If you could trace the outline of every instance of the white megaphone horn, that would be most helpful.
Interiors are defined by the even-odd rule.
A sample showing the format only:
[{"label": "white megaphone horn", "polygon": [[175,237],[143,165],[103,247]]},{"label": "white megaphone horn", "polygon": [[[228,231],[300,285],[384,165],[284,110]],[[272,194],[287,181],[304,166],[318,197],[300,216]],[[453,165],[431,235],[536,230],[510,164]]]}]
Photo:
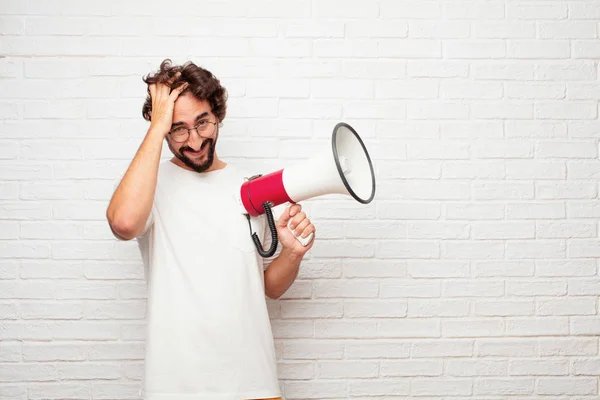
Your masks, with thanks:
[{"label": "white megaphone horn", "polygon": [[[367,204],[371,202],[375,195],[376,184],[372,161],[363,142],[355,130],[348,124],[341,122],[334,127],[331,139],[331,148],[304,162],[264,175],[256,175],[246,180],[240,188],[239,201],[249,219],[266,213],[272,238],[271,247],[268,251],[264,250],[257,235],[251,234],[260,256],[269,257],[273,255],[277,246],[277,233],[270,208],[287,202],[296,203],[311,198],[328,194],[342,194],[351,196],[360,203]],[[293,234],[305,247],[312,239],[312,234],[305,239]]]}]

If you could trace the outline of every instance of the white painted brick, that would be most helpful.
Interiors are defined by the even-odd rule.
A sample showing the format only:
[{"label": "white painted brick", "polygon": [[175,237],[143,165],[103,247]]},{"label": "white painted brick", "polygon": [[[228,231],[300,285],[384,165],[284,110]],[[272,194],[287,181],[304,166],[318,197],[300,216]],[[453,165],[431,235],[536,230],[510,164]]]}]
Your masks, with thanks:
[{"label": "white painted brick", "polygon": [[537,392],[542,395],[593,395],[598,394],[597,380],[594,378],[580,378],[571,377],[567,378],[540,378],[538,382]]},{"label": "white painted brick", "polygon": [[407,305],[406,301],[392,301],[388,300],[384,301],[375,300],[353,301],[344,301],[343,310],[343,316],[350,318],[395,318],[407,316]]},{"label": "white painted brick", "polygon": [[493,317],[518,316],[531,316],[535,314],[535,305],[533,301],[505,300],[495,300],[493,301],[476,301],[474,305],[474,315],[480,317],[484,316]]},{"label": "white painted brick", "polygon": [[480,339],[476,340],[475,349],[475,355],[480,356],[487,357],[491,356],[496,357],[533,357],[538,355],[538,348],[537,339],[527,339],[513,338],[507,339],[492,338],[488,339]]},{"label": "white painted brick", "polygon": [[289,300],[281,301],[281,318],[288,318],[298,319],[303,318],[335,318],[342,317],[343,313],[343,306],[342,302],[336,301],[319,302],[313,301]]},{"label": "white painted brick", "polygon": [[404,77],[406,74],[406,61],[402,60],[375,60],[349,59],[343,61],[341,69],[341,75],[345,77],[352,78],[387,79],[395,79]]},{"label": "white painted brick", "polygon": [[426,60],[408,60],[407,67],[407,75],[411,77],[429,77],[450,78],[459,77],[464,78],[468,76],[469,66],[468,62],[464,61],[446,61],[442,64],[436,61]]},{"label": "white painted brick", "polygon": [[[368,21],[358,20],[347,22],[345,25],[345,33],[346,37],[351,38],[357,37],[362,38],[376,38],[403,37],[407,37],[408,33],[408,23],[400,20],[393,20],[381,19]],[[335,15],[339,18],[339,7],[336,7],[338,11]]]},{"label": "white painted brick", "polygon": [[484,239],[527,239],[535,237],[535,228],[534,223],[525,221],[526,222],[498,222],[476,223],[472,224],[472,238],[477,240]]},{"label": "white painted brick", "polygon": [[[379,99],[404,99],[408,98],[413,99],[434,99],[438,97],[438,83],[432,80],[418,79],[413,79],[415,80],[387,81],[377,82],[375,88],[375,97]],[[349,85],[346,86],[352,91],[356,85],[354,81]],[[368,98],[370,95],[363,95],[358,98]],[[352,96],[343,96],[347,98]]]},{"label": "white painted brick", "polygon": [[[287,4],[271,0],[261,0],[249,5],[250,4],[239,7],[246,11],[246,15],[250,17],[259,17],[263,18],[268,17],[308,17],[310,14],[310,9],[311,3],[305,0],[296,2],[292,4]],[[233,8],[222,3],[220,7],[215,8],[216,15],[220,15],[224,9],[228,9]]]},{"label": "white painted brick", "polygon": [[563,19],[567,17],[568,10],[567,9],[567,4],[555,3],[548,2],[539,4],[534,2],[509,2],[507,5],[507,17],[511,19],[534,20],[538,19],[543,20],[552,19]]},{"label": "white painted brick", "polygon": [[470,74],[474,79],[487,80],[506,80],[510,81],[517,80],[531,80],[534,76],[534,66],[530,64],[497,60],[489,61],[476,61],[471,63],[471,69]]},{"label": "white painted brick", "polygon": [[378,218],[385,219],[391,219],[396,220],[401,219],[430,220],[438,219],[441,214],[441,204],[437,202],[384,202],[383,201],[377,211]]},{"label": "white painted brick", "polygon": [[486,141],[486,143],[476,143],[473,147],[472,153],[475,158],[531,158],[534,154],[534,143],[530,141],[516,140],[507,140],[503,141]]},{"label": "white painted brick", "polygon": [[411,394],[414,396],[431,396],[433,397],[445,395],[464,396],[470,396],[473,392],[473,384],[471,380],[467,379],[450,379],[428,378],[414,378],[411,383]]},{"label": "white painted brick", "polygon": [[385,361],[381,363],[380,374],[384,377],[407,377],[430,376],[441,376],[443,371],[443,365],[441,361],[421,360],[409,360],[405,361]]},{"label": "white painted brick", "polygon": [[417,222],[410,222],[406,224],[407,237],[410,239],[467,239],[469,236],[469,226],[462,223],[447,223],[435,222],[419,221]]},{"label": "white painted brick", "polygon": [[415,141],[407,145],[407,155],[408,159],[426,160],[465,159],[469,158],[469,145],[461,141]]},{"label": "white painted brick", "polygon": [[[351,260],[342,262],[343,276],[350,278],[398,278],[407,276],[407,268],[405,262],[387,261],[383,260],[377,261]],[[328,266],[325,270],[317,272],[311,268],[311,263],[303,263],[303,267],[300,272],[304,276],[319,278],[335,278],[339,277],[336,273],[336,269]],[[306,273],[307,267],[309,272]]]},{"label": "white painted brick", "polygon": [[414,19],[433,19],[441,17],[441,5],[435,1],[418,1],[412,0],[400,2],[392,0],[381,0],[380,7],[380,17],[387,18],[396,17]]},{"label": "white painted brick", "polygon": [[539,37],[549,39],[583,39],[588,38],[592,39],[597,37],[597,24],[593,21],[562,21],[560,22],[539,22],[538,27]]},{"label": "white painted brick", "polygon": [[548,81],[562,80],[571,81],[577,81],[581,80],[588,81],[595,80],[597,76],[597,71],[595,66],[588,61],[576,61],[563,63],[553,62],[542,62],[536,65],[535,70],[535,77],[537,80]]},{"label": "white painted brick", "polygon": [[468,264],[463,262],[441,261],[411,261],[408,266],[408,271],[410,276],[416,278],[451,278],[468,277],[470,273]]},{"label": "white painted brick", "polygon": [[440,283],[432,281],[426,282],[422,282],[411,280],[406,280],[402,281],[398,280],[387,280],[386,282],[381,284],[380,295],[381,298],[417,298],[440,297],[441,292]]},{"label": "white painted brick", "polygon": [[505,58],[507,54],[506,45],[505,41],[501,40],[485,40],[482,39],[478,40],[462,41],[449,40],[444,43],[443,52],[445,57],[451,59],[494,59]]},{"label": "white painted brick", "polygon": [[547,336],[566,335],[569,330],[568,321],[567,317],[542,317],[538,318],[534,317],[528,317],[518,318],[506,318],[506,335],[511,336]]},{"label": "white painted brick", "polygon": [[[344,345],[342,342],[335,340],[321,340],[289,339],[282,342],[282,356],[286,359],[312,360],[313,359],[342,359],[345,349]],[[355,357],[359,359],[363,357]]]},{"label": "white painted brick", "polygon": [[536,25],[532,22],[507,22],[487,21],[484,23],[474,23],[472,29],[474,38],[486,38],[501,39],[516,38],[521,39],[534,38],[536,35]]},{"label": "white painted brick", "polygon": [[569,362],[566,360],[553,360],[549,361],[543,360],[516,360],[510,362],[508,366],[509,375],[522,376],[565,376],[569,374]]},{"label": "white painted brick", "polygon": [[378,362],[352,360],[354,361],[326,361],[318,362],[316,366],[316,374],[318,378],[323,379],[359,378],[357,379],[370,378],[374,378],[378,376],[379,364]]},{"label": "white painted brick", "polygon": [[440,246],[438,242],[422,240],[399,240],[397,241],[382,241],[377,244],[375,250],[375,254],[380,258],[411,258],[424,259],[439,258],[440,254]]},{"label": "white painted brick", "polygon": [[291,380],[309,380],[314,378],[314,365],[310,362],[279,362],[277,365],[280,379]]},{"label": "white painted brick", "polygon": [[564,99],[566,95],[566,89],[564,84],[534,83],[506,83],[506,96],[510,99]]},{"label": "white painted brick", "polygon": [[441,326],[439,320],[432,318],[423,319],[417,318],[412,318],[408,319],[395,319],[381,320],[378,324],[377,329],[378,337],[385,338],[439,338],[441,334]]},{"label": "white painted brick", "polygon": [[573,375],[585,375],[596,376],[600,368],[600,359],[593,359],[582,359],[574,360],[572,364]]},{"label": "white painted brick", "polygon": [[16,279],[19,275],[19,260],[7,260],[3,259],[5,260],[0,260],[0,279]]},{"label": "white painted brick", "polygon": [[470,306],[468,301],[456,300],[426,300],[421,299],[417,300],[409,300],[407,315],[410,317],[418,318],[437,317],[459,317],[468,315]]},{"label": "white painted brick", "polygon": [[600,295],[600,280],[594,279],[571,279],[568,283],[568,290],[569,294],[576,295]]},{"label": "white painted brick", "polygon": [[352,58],[352,59],[365,57],[374,58],[379,56],[377,46],[373,46],[372,41],[361,38],[354,38],[350,40],[339,38],[326,39],[328,38],[314,42],[312,47],[313,55],[322,58]]},{"label": "white painted brick", "polygon": [[17,304],[11,303],[5,302],[7,303],[0,303],[0,313],[1,317],[0,319],[7,320],[15,320],[19,319],[18,309],[17,308]]},{"label": "white painted brick", "polygon": [[348,321],[322,320],[316,320],[314,324],[314,336],[317,338],[328,338],[337,339],[350,338],[354,339],[359,338],[368,338],[379,337],[377,334],[377,326],[375,321],[362,321],[358,322]]},{"label": "white painted brick", "polygon": [[598,349],[598,345],[597,341],[591,338],[587,339],[587,338],[576,339],[572,338],[554,338],[550,339],[545,339],[540,341],[539,346],[541,356],[549,356],[553,357],[558,356],[589,356],[597,354]]},{"label": "white painted brick", "polygon": [[441,41],[429,39],[398,39],[394,38],[392,39],[384,38],[379,41],[378,56],[386,58],[395,58],[408,59],[417,58],[421,59],[434,58],[442,58],[442,46]]},{"label": "white painted brick", "polygon": [[444,205],[446,219],[455,220],[496,220],[504,218],[505,210],[504,205],[498,204],[465,203],[449,203]]},{"label": "white painted brick", "polygon": [[491,2],[484,5],[475,1],[461,1],[457,2],[444,4],[443,8],[445,16],[451,19],[500,19],[505,17],[505,6],[500,2]]},{"label": "white painted brick", "polygon": [[112,399],[116,396],[123,397],[127,399],[134,399],[139,396],[139,383],[104,383],[100,381],[98,382],[93,382],[91,386],[92,390],[92,398],[104,400]]},{"label": "white painted brick", "polygon": [[488,318],[478,320],[470,319],[459,320],[461,319],[450,319],[442,321],[442,336],[447,337],[463,338],[482,337],[488,337],[501,336],[505,334],[505,325],[504,321],[495,319]]},{"label": "white painted brick", "polygon": [[329,280],[317,281],[314,284],[314,296],[318,298],[372,298],[377,297],[378,291],[378,287],[377,283],[369,280],[353,280],[343,280],[333,281]]},{"label": "white painted brick", "polygon": [[509,40],[507,44],[507,57],[515,59],[566,59],[570,57],[571,50],[569,41],[565,40],[551,40],[547,39],[541,40]]},{"label": "white painted brick", "polygon": [[595,198],[597,194],[597,189],[596,184],[592,181],[572,180],[574,181],[559,182],[561,181],[553,182],[541,182],[536,184],[536,197],[540,199],[586,199]]},{"label": "white painted brick", "polygon": [[347,385],[345,382],[312,380],[307,382],[285,382],[285,389],[286,397],[290,398],[319,399],[324,397],[337,398],[347,395]]},{"label": "white painted brick", "polygon": [[596,314],[596,298],[588,298],[567,299],[557,300],[539,300],[536,305],[536,311],[537,315],[547,316],[558,315],[592,315]]},{"label": "white painted brick", "polygon": [[445,369],[448,375],[461,377],[476,376],[497,376],[506,375],[507,366],[507,362],[503,360],[448,360],[445,365]]},{"label": "white painted brick", "polygon": [[550,122],[552,121],[507,121],[505,125],[505,130],[506,136],[510,138],[519,137],[526,137],[531,138],[538,137],[546,139],[558,137],[567,137],[567,127],[565,123],[560,121]]},{"label": "white painted brick", "polygon": [[506,207],[506,213],[507,219],[560,219],[565,218],[566,213],[564,203],[553,202],[530,203],[508,203]]},{"label": "white painted brick", "polygon": [[566,282],[562,280],[554,281],[542,281],[539,280],[535,281],[517,281],[507,282],[507,286],[506,291],[508,296],[559,296],[567,294],[567,286]]},{"label": "white painted brick", "polygon": [[440,38],[449,39],[468,38],[470,34],[470,26],[462,22],[452,21],[434,21],[410,20],[408,24],[408,36],[415,38]]},{"label": "white painted brick", "polygon": [[3,363],[15,363],[21,361],[21,343],[14,341],[16,342],[10,341],[12,342],[6,342],[0,343],[0,361]]},{"label": "white painted brick", "polygon": [[561,102],[545,102],[536,104],[534,110],[536,118],[543,119],[595,119],[598,114],[598,108],[596,103],[595,103],[581,101],[576,103],[574,102],[567,103]]},{"label": "white painted brick", "polygon": [[476,277],[517,277],[534,276],[534,265],[533,261],[481,261],[473,263],[473,275]]},{"label": "white painted brick", "polygon": [[573,58],[578,59],[592,59],[597,58],[600,53],[600,44],[595,40],[585,40],[581,41],[575,40],[577,41],[573,41],[572,48]]},{"label": "white painted brick", "polygon": [[536,153],[539,157],[548,158],[597,158],[598,154],[597,149],[593,142],[583,141],[571,142],[549,141],[545,142],[541,141],[536,144]]},{"label": "white painted brick", "polygon": [[[369,359],[390,358],[390,357],[403,359],[409,357],[410,351],[410,343],[403,341],[391,341],[369,340],[363,340],[361,341],[346,341],[344,348],[344,353],[347,359]],[[382,373],[382,377],[387,375]],[[341,358],[341,352],[339,358]]]},{"label": "white painted brick", "polygon": [[368,80],[346,79],[321,79],[319,80],[311,80],[310,85],[310,91],[312,98],[319,99],[366,99],[373,98],[375,90],[372,82]]},{"label": "white painted brick", "polygon": [[600,95],[600,85],[594,84],[585,84],[573,82],[574,83],[567,83],[567,96],[572,99],[579,100],[593,100]]},{"label": "white painted brick", "polygon": [[498,99],[503,97],[503,85],[497,82],[477,83],[454,81],[450,81],[448,82],[442,82],[440,86],[440,97],[451,99]]},{"label": "white painted brick", "polygon": [[442,245],[442,258],[457,259],[495,259],[504,258],[504,245],[502,242],[489,240],[481,243],[475,242],[456,241],[446,240]]},{"label": "white painted brick", "polygon": [[297,19],[290,19],[280,24],[280,28],[286,37],[295,38],[305,38],[309,37],[316,38],[330,38],[343,37],[345,27],[342,21],[331,19],[325,20],[321,19],[317,20]]},{"label": "white painted brick", "polygon": [[544,180],[565,179],[566,175],[566,166],[564,162],[531,160],[506,160],[506,178],[516,180]]},{"label": "white painted brick", "polygon": [[540,238],[591,238],[597,236],[597,231],[596,224],[591,222],[575,222],[561,221],[547,222],[541,221],[536,223],[536,236]]},{"label": "white painted brick", "polygon": [[504,283],[500,281],[480,281],[458,280],[447,280],[442,283],[442,297],[498,297],[504,295]]},{"label": "white painted brick", "polygon": [[506,250],[506,254],[508,259],[533,258],[535,259],[540,258],[565,258],[566,254],[566,245],[564,240],[544,240],[540,239],[535,241],[507,241]]},{"label": "white painted brick", "polygon": [[536,261],[536,275],[543,277],[565,277],[588,276],[595,276],[597,271],[596,260],[581,260],[565,261],[539,260]]},{"label": "white painted brick", "polygon": [[307,320],[302,321],[280,320],[275,320],[272,324],[272,329],[273,335],[275,339],[292,338],[309,338],[313,337],[314,333],[314,325],[313,321]]},{"label": "white painted brick", "polygon": [[412,178],[429,179],[438,179],[441,175],[441,162],[421,161],[392,161],[385,160],[378,163],[376,174],[379,177],[383,179],[408,179]]},{"label": "white painted brick", "polygon": [[423,120],[423,119],[427,120],[431,119],[436,120],[452,120],[467,119],[469,112],[469,106],[461,102],[447,101],[430,102],[424,101],[413,101],[407,105],[407,119]]},{"label": "white painted brick", "polygon": [[534,198],[534,187],[532,183],[527,183],[516,181],[495,182],[490,181],[485,183],[474,183],[472,186],[473,198],[477,200],[497,200],[501,199],[510,200],[529,200]]},{"label": "white painted brick", "polygon": [[500,396],[521,395],[534,394],[535,380],[531,378],[485,378],[480,380],[476,380],[474,386],[474,395],[491,395]]},{"label": "white painted brick", "polygon": [[404,380],[400,379],[391,379],[389,380],[358,380],[354,381],[349,384],[349,394],[352,396],[371,396],[373,395],[378,396],[390,393],[401,395],[409,395],[410,382],[408,379]]},{"label": "white painted brick", "polygon": [[570,317],[570,333],[573,335],[589,335],[598,336],[600,333],[600,318],[596,317]]},{"label": "white painted brick", "polygon": [[19,384],[0,384],[0,393],[8,400],[28,400],[27,389],[27,385]]},{"label": "white painted brick", "polygon": [[65,398],[74,399],[89,399],[91,391],[88,383],[84,382],[68,383],[52,383],[33,383],[28,386],[28,393],[29,399],[61,399]]}]

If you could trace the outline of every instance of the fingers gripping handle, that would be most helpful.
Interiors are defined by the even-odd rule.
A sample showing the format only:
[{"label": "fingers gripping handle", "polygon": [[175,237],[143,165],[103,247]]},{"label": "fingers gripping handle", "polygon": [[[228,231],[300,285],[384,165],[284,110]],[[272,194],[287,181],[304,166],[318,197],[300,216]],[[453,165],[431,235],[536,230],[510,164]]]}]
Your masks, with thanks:
[{"label": "fingers gripping handle", "polygon": [[314,235],[312,232],[305,238],[302,238],[301,235],[296,235],[293,229],[290,228],[290,225],[292,221],[291,218],[288,222],[287,226],[288,228],[291,232],[297,239],[302,245],[306,247],[311,241]]}]

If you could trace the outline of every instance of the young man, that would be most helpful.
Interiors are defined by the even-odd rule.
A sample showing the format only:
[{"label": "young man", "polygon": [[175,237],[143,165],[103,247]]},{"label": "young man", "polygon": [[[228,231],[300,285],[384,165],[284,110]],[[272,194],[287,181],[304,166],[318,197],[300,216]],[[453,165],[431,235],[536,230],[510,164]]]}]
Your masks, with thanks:
[{"label": "young man", "polygon": [[[145,77],[149,94],[142,109],[144,118],[151,122],[145,137],[116,190],[107,209],[107,218],[114,235],[121,240],[138,240],[145,267],[148,289],[148,326],[143,398],[149,400],[232,400],[280,398],[273,339],[265,298],[278,298],[289,288],[296,278],[301,260],[314,242],[305,247],[293,235],[286,225],[304,238],[316,230],[297,203],[283,210],[277,222],[279,244],[277,253],[268,260],[259,256],[252,241],[248,221],[236,203],[236,196],[244,179],[251,175],[220,159],[216,151],[220,125],[226,115],[226,91],[210,72],[189,62],[182,66],[174,66],[166,59],[155,74]],[[253,230],[262,236],[265,250],[270,245],[265,218],[253,219]],[[172,159],[161,162],[160,155],[165,141],[173,155]]]}]

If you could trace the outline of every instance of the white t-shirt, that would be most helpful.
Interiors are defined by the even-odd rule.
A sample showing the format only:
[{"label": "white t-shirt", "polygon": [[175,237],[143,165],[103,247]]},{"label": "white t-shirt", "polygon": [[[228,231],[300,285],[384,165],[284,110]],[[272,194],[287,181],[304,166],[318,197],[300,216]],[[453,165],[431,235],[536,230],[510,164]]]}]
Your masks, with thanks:
[{"label": "white t-shirt", "polygon": [[[248,220],[237,202],[237,195],[244,178],[249,176],[231,164],[220,170],[202,173],[186,170],[168,161],[161,161],[153,207],[145,232],[137,238],[144,262],[148,289],[147,328],[145,370],[141,393],[146,400],[233,400],[280,397],[274,344],[264,291],[264,269],[277,254],[265,260],[257,252],[251,238]],[[266,250],[271,242],[265,215],[252,219],[253,231],[258,233]]]}]

